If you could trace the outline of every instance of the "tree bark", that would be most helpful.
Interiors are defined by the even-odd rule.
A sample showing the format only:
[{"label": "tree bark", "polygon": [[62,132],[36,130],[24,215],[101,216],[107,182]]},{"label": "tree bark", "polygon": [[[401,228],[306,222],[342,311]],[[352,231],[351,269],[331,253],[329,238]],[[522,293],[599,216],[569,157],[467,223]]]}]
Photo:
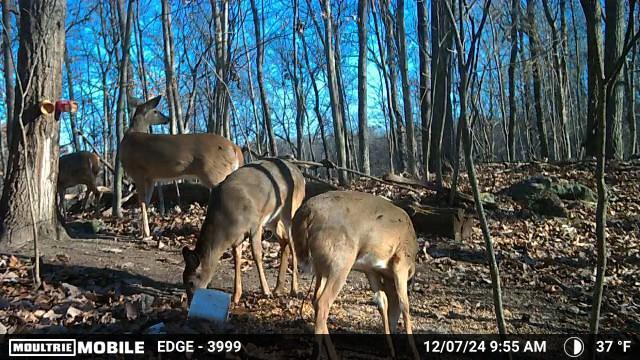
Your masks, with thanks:
[{"label": "tree bark", "polygon": [[[2,3],[2,22],[4,26],[2,29],[2,46],[4,70],[5,91],[6,113],[7,137],[7,145],[10,147],[13,127],[13,119],[15,104],[15,96],[13,79],[14,73],[14,68],[11,44],[11,32],[12,32],[10,11],[12,7],[13,0],[4,0]],[[0,151],[2,151],[1,146]]]},{"label": "tree bark", "polygon": [[[624,150],[622,138],[622,122],[624,94],[624,84],[619,73],[615,78],[610,81],[614,82],[611,94],[606,94],[606,157],[609,159],[622,159],[624,155]],[[609,0],[605,2],[605,47],[604,51],[605,61],[605,73],[609,74],[623,50],[625,6],[624,1],[620,0]]]},{"label": "tree bark", "polygon": [[[7,169],[0,205],[0,245],[6,249],[14,249],[33,242],[37,236],[42,239],[61,238],[66,237],[65,231],[59,224],[56,207],[56,192],[59,150],[59,122],[54,114],[41,114],[39,102],[43,100],[55,101],[60,98],[62,86],[62,66],[64,51],[65,35],[66,1],[30,0],[20,0],[20,11],[19,45],[17,67],[18,83],[16,97],[16,106],[14,110],[12,136]],[[31,178],[32,188],[28,190],[27,175]],[[34,219],[37,226],[37,235],[32,231]],[[29,202],[30,194],[36,195]]]},{"label": "tree bark", "polygon": [[[64,54],[64,58],[68,90],[68,94],[70,101],[75,99],[74,93],[73,78],[71,67],[71,60],[69,56],[67,46],[65,46]],[[70,125],[72,136],[73,151],[77,152],[81,150],[80,145],[80,138],[77,132],[76,114],[72,112],[73,113],[69,113]]]},{"label": "tree bark", "polygon": [[566,80],[563,63],[561,57],[561,39],[549,6],[549,0],[542,0],[543,7],[546,18],[551,30],[552,42],[552,52],[553,66],[556,79],[555,83],[555,91],[556,111],[559,116],[559,120],[561,135],[561,147],[560,156],[555,155],[556,158],[565,160],[571,157],[570,144],[567,127],[568,117],[568,111],[566,101]]},{"label": "tree bark", "polygon": [[535,20],[535,4],[537,0],[527,0],[528,27],[529,35],[530,50],[532,61],[532,72],[534,92],[534,104],[536,116],[536,123],[538,131],[538,135],[540,148],[540,157],[548,159],[550,155],[548,145],[547,130],[542,105],[542,83],[541,74],[542,70],[541,65],[542,59],[540,55],[541,50],[540,41]]},{"label": "tree bark", "polygon": [[401,77],[403,96],[403,102],[404,118],[406,126],[406,135],[408,172],[416,178],[418,174],[416,156],[416,143],[412,109],[411,102],[411,88],[409,83],[407,54],[406,47],[406,38],[404,8],[404,0],[398,0],[396,8],[397,41],[399,66]]},{"label": "tree bark", "polygon": [[[636,90],[635,74],[636,68],[636,45],[634,45],[631,50],[631,60],[626,64],[625,68],[626,88],[625,87],[627,114],[626,113],[629,130],[629,155],[634,155],[637,151],[637,140],[636,117],[636,98],[635,94]],[[631,33],[635,32],[634,28],[635,24],[631,24]]]},{"label": "tree bark", "polygon": [[[333,46],[333,19],[331,13],[331,7],[330,0],[322,0],[323,10],[324,16],[325,32],[324,36],[325,40],[325,54],[327,61],[327,75],[331,106],[334,128],[334,137],[337,155],[338,167],[345,167],[347,162],[346,151],[346,145],[344,135],[344,120],[341,113],[336,71],[335,58]],[[340,185],[344,186],[348,185],[348,178],[345,171],[341,170],[337,172]]]},{"label": "tree bark", "polygon": [[421,143],[423,171],[425,180],[429,180],[429,165],[431,134],[430,128],[431,108],[431,87],[429,82],[430,76],[430,70],[428,64],[428,33],[426,0],[417,0],[418,34],[419,60],[419,91],[420,111],[421,125],[422,145]]},{"label": "tree bark", "polygon": [[169,0],[162,0],[161,4],[162,12],[162,20],[164,55],[164,65],[165,71],[166,91],[169,108],[171,134],[184,133],[185,129],[182,117],[182,108],[180,102],[180,97],[177,86],[177,82],[174,67],[174,61],[175,55],[173,41],[173,36],[171,26],[171,4]]},{"label": "tree bark", "polygon": [[298,32],[302,31],[298,13],[298,0],[293,0],[293,10],[294,12],[292,28],[292,39],[293,57],[292,61],[293,65],[292,73],[294,89],[294,93],[296,102],[296,155],[297,159],[304,160],[304,118],[306,111],[302,93],[301,80],[298,76],[299,64],[298,56],[297,37]]},{"label": "tree bark", "polygon": [[386,58],[387,62],[389,81],[389,95],[391,103],[391,107],[390,111],[394,114],[393,119],[395,119],[395,135],[398,147],[397,150],[398,160],[399,158],[398,170],[401,172],[407,171],[409,167],[407,159],[407,155],[406,132],[399,106],[397,91],[398,87],[397,80],[396,51],[394,41],[394,23],[393,18],[390,13],[390,5],[388,0],[381,0],[381,4],[380,14],[382,18],[385,30],[385,38],[387,54]]},{"label": "tree bark", "polygon": [[275,137],[272,124],[269,104],[264,83],[263,67],[264,49],[264,45],[261,37],[260,18],[258,14],[258,10],[256,4],[256,0],[250,0],[253,17],[256,46],[256,70],[261,102],[262,106],[263,114],[267,135],[270,155],[274,156],[278,155]]},{"label": "tree bark", "polygon": [[511,43],[509,64],[508,68],[509,108],[508,131],[507,148],[509,161],[516,161],[515,142],[515,121],[517,109],[516,98],[515,74],[518,51],[518,15],[520,12],[520,2],[517,0],[511,0],[511,20],[510,39]]},{"label": "tree bark", "polygon": [[[601,19],[602,15],[600,0],[580,0],[586,20],[587,42],[588,47],[589,91],[589,122],[595,124],[596,128],[590,140],[595,142],[597,146],[597,151],[590,154],[597,154],[596,179],[598,198],[596,210],[596,251],[597,255],[596,266],[596,280],[594,286],[593,302],[590,320],[590,334],[598,334],[602,298],[604,287],[604,280],[607,258],[606,235],[605,231],[606,223],[607,194],[604,176],[605,172],[606,120],[606,103],[604,70],[605,66],[604,62]],[[597,133],[597,138],[592,137]]]},{"label": "tree bark", "polygon": [[132,10],[133,0],[128,0],[124,32],[121,37],[122,41],[122,52],[119,67],[119,88],[116,114],[116,123],[117,147],[116,162],[114,178],[114,199],[112,207],[112,215],[118,217],[122,217],[122,211],[121,207],[122,199],[122,181],[124,173],[120,159],[120,143],[124,135],[126,97],[127,97],[128,72],[129,54],[130,38],[132,19]]},{"label": "tree bark", "polygon": [[358,120],[359,158],[361,166],[361,170],[366,174],[370,174],[369,141],[369,137],[367,113],[367,65],[368,9],[369,0],[358,0],[358,42],[359,46],[358,63]]},{"label": "tree bark", "polygon": [[449,82],[451,81],[450,60],[450,49],[452,44],[452,40],[450,24],[446,16],[443,2],[439,1],[431,1],[431,45],[432,51],[431,72],[432,76],[431,81],[432,96],[431,143],[429,166],[436,174],[436,182],[441,186],[443,182],[443,146],[452,146],[452,144],[443,145],[443,137],[445,129],[445,123],[450,112],[451,102],[449,95]]}]

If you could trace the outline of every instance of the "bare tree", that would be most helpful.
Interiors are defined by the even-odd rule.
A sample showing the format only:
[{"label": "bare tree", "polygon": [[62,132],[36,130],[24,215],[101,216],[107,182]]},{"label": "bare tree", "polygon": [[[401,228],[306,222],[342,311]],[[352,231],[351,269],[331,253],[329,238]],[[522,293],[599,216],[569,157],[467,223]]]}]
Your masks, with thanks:
[{"label": "bare tree", "polygon": [[431,134],[430,128],[431,106],[431,89],[429,81],[430,75],[430,70],[428,64],[428,33],[426,0],[416,0],[417,7],[418,27],[419,67],[419,93],[420,111],[421,125],[422,145],[421,147],[422,151],[423,171],[425,179],[429,180],[429,165]]},{"label": "bare tree", "polygon": [[413,118],[411,102],[411,90],[409,82],[407,53],[406,48],[406,35],[404,13],[404,0],[398,0],[396,8],[397,44],[398,52],[399,68],[401,76],[403,95],[403,100],[404,118],[406,127],[408,172],[412,175],[417,177],[418,173],[416,155],[416,144]]},{"label": "bare tree", "polygon": [[[4,0],[2,3],[2,46],[4,70],[5,91],[6,113],[7,135],[7,144],[9,145],[11,141],[11,133],[13,129],[13,118],[15,103],[14,83],[13,82],[14,66],[12,57],[11,42],[11,20],[12,0]],[[2,137],[0,133],[0,154],[3,150],[1,140]],[[2,165],[4,168],[4,158],[0,159],[3,163]]]},{"label": "bare tree", "polygon": [[[590,320],[590,334],[597,334],[598,332],[607,260],[606,227],[606,219],[608,198],[605,180],[606,146],[607,139],[606,132],[606,118],[607,100],[613,93],[617,78],[625,60],[627,54],[640,36],[640,32],[636,32],[631,38],[634,20],[635,0],[630,0],[629,21],[631,26],[628,26],[618,57],[604,56],[602,29],[602,8],[599,0],[580,0],[586,21],[589,77],[589,114],[587,118],[591,128],[596,123],[596,129],[589,129],[588,141],[596,140],[597,150],[597,163],[595,172],[598,197],[596,212],[596,276],[593,293],[593,302]],[[612,16],[616,15],[606,14]]]},{"label": "bare tree", "polygon": [[550,154],[548,144],[547,130],[543,111],[542,86],[542,68],[541,45],[536,23],[535,6],[537,0],[527,0],[527,30],[529,37],[530,50],[532,66],[532,73],[534,93],[534,103],[540,148],[540,154],[542,158],[549,158]]},{"label": "bare tree", "polygon": [[118,149],[115,162],[116,162],[114,177],[114,200],[112,204],[112,214],[118,217],[122,217],[122,211],[121,207],[122,199],[122,190],[123,170],[120,159],[120,142],[124,135],[127,89],[129,75],[128,73],[130,38],[132,19],[132,8],[134,0],[128,0],[128,4],[126,14],[125,28],[121,37],[122,41],[121,53],[119,67],[119,80],[118,84],[119,90],[118,95],[116,115],[116,130]]},{"label": "bare tree", "polygon": [[251,6],[253,17],[256,46],[256,70],[261,102],[262,106],[263,118],[266,129],[270,154],[274,156],[277,155],[277,149],[275,137],[271,118],[269,102],[266,94],[266,90],[264,82],[263,68],[264,50],[264,46],[261,34],[260,18],[256,4],[256,0],[251,0]]},{"label": "bare tree", "polygon": [[[347,162],[346,147],[344,132],[344,120],[340,108],[340,103],[337,80],[333,40],[333,18],[331,14],[331,7],[330,0],[322,0],[323,12],[323,18],[325,26],[324,37],[324,47],[327,64],[327,75],[334,128],[334,137],[337,154],[338,167],[344,168]],[[348,185],[348,178],[345,170],[338,170],[338,176],[340,185]]]},{"label": "bare tree", "polygon": [[358,123],[359,153],[361,169],[366,174],[370,174],[369,145],[369,137],[367,113],[367,66],[368,10],[369,0],[358,0],[358,42],[359,46],[358,61]]},{"label": "bare tree", "polygon": [[[67,46],[65,46],[64,55],[65,68],[66,74],[69,99],[73,100],[75,99],[73,81],[73,76],[71,68],[71,59],[69,55]],[[76,113],[70,113],[70,126],[72,134],[72,140],[73,148],[76,152],[81,150],[80,145],[80,138],[77,127],[76,122]]]},{"label": "bare tree", "polygon": [[452,43],[452,35],[449,21],[448,21],[443,1],[431,1],[431,47],[432,51],[431,72],[431,85],[432,93],[431,100],[432,106],[430,164],[429,167],[436,173],[436,181],[441,187],[443,180],[443,156],[446,151],[444,148],[449,148],[454,144],[450,143],[443,144],[443,140],[448,116],[451,112],[451,102],[449,92],[451,79],[450,50]]},{"label": "bare tree", "polygon": [[[619,72],[612,81],[614,82],[612,94],[607,94],[606,105],[606,157],[612,159],[622,159],[624,155],[624,150],[622,138],[622,123],[624,91],[624,84]],[[612,68],[622,53],[624,31],[625,1],[619,0],[610,0],[605,2],[605,47],[604,51],[605,61],[605,72],[611,74]]]},{"label": "bare tree", "polygon": [[59,120],[55,114],[41,111],[41,101],[55,102],[60,98],[62,86],[62,67],[64,50],[65,34],[66,0],[20,0],[20,17],[16,103],[12,133],[7,172],[0,202],[0,242],[3,248],[14,249],[35,241],[38,237],[44,239],[58,239],[66,237],[66,232],[59,224],[56,202],[56,187],[58,171],[59,141]]},{"label": "bare tree", "polygon": [[516,161],[515,148],[516,131],[515,122],[517,108],[516,101],[515,71],[518,52],[518,16],[520,12],[520,2],[517,0],[512,0],[510,11],[511,15],[510,40],[511,44],[510,51],[510,58],[508,67],[509,111],[507,145],[507,157],[509,161]]},{"label": "bare tree", "polygon": [[485,0],[482,18],[475,32],[472,28],[472,37],[469,42],[467,54],[465,44],[465,30],[462,28],[466,11],[459,11],[459,26],[449,4],[445,2],[451,26],[455,34],[455,40],[457,52],[458,71],[460,78],[460,84],[458,88],[460,105],[460,121],[464,146],[466,168],[472,188],[476,210],[479,217],[490,268],[494,300],[494,306],[499,334],[506,334],[506,328],[502,302],[502,297],[499,272],[496,260],[491,237],[480,196],[480,192],[473,162],[471,129],[468,125],[467,112],[467,91],[475,72],[475,58],[478,45],[487,17],[492,0]]},{"label": "bare tree", "polygon": [[166,84],[166,90],[167,100],[169,107],[170,126],[172,134],[181,133],[185,133],[185,127],[183,122],[181,100],[178,89],[174,62],[175,54],[172,29],[171,10],[171,4],[169,0],[162,0],[161,6],[162,10],[162,23],[164,51],[164,61]]}]

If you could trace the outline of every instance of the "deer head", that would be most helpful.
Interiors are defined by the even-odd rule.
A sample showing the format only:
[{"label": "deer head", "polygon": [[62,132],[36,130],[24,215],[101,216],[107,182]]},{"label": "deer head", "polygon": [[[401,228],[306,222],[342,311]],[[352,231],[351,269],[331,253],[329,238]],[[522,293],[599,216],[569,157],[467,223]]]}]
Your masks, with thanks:
[{"label": "deer head", "polygon": [[183,273],[183,281],[185,285],[187,297],[190,301],[196,288],[203,287],[203,283],[206,281],[202,275],[202,268],[200,265],[200,260],[198,254],[186,246],[182,249],[182,253],[185,261],[185,269]]},{"label": "deer head", "polygon": [[130,127],[130,131],[142,132],[147,133],[149,125],[169,124],[170,118],[163,114],[158,110],[156,108],[160,101],[162,96],[159,95],[143,103],[141,100],[130,97],[128,101],[130,109],[134,109]]}]

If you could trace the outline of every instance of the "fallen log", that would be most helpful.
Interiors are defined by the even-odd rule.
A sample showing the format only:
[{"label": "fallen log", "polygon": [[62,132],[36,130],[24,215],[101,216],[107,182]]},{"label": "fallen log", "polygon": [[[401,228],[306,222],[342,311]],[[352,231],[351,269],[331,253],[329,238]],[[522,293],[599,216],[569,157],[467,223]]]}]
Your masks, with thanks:
[{"label": "fallen log", "polygon": [[426,206],[407,199],[402,199],[393,203],[407,212],[411,219],[415,230],[419,234],[443,236],[457,240],[463,240],[467,238],[471,235],[473,224],[473,218],[465,213],[463,209],[459,208],[446,208]]}]

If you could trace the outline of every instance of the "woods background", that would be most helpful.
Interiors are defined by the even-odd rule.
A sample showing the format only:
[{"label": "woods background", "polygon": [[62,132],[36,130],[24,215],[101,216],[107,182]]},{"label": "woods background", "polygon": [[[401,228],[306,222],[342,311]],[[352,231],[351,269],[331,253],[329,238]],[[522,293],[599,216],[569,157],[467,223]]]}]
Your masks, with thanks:
[{"label": "woods background", "polygon": [[[59,138],[64,152],[95,148],[109,162],[114,164],[118,141],[129,117],[126,106],[118,108],[119,93],[146,99],[158,93],[166,96],[162,105],[172,120],[169,128],[156,126],[154,132],[217,132],[260,153],[290,153],[300,159],[331,158],[348,167],[378,174],[389,170],[417,175],[432,171],[440,182],[442,162],[454,164],[460,101],[457,89],[460,83],[454,39],[444,2],[418,1],[286,1],[264,0],[238,1],[69,1],[65,27],[64,59],[62,97],[78,100],[79,113],[63,116]],[[588,68],[589,61],[587,24],[579,2],[572,0],[518,1],[492,1],[470,70],[476,75],[469,85],[469,116],[472,127],[475,158],[481,161],[524,161],[533,159],[566,160],[596,155],[595,123],[590,116]],[[636,81],[636,46],[632,46],[607,100],[607,157],[626,159],[637,153]],[[12,0],[3,1],[3,61],[4,81],[0,94],[7,104],[0,109],[2,124],[0,172],[5,167],[15,96],[14,66],[11,59],[16,59],[18,13]],[[626,30],[634,24],[628,1],[607,1],[602,11],[605,59],[621,55]],[[483,17],[483,4],[452,1],[451,9],[469,39]],[[105,171],[103,183],[109,187],[114,180]]]}]

